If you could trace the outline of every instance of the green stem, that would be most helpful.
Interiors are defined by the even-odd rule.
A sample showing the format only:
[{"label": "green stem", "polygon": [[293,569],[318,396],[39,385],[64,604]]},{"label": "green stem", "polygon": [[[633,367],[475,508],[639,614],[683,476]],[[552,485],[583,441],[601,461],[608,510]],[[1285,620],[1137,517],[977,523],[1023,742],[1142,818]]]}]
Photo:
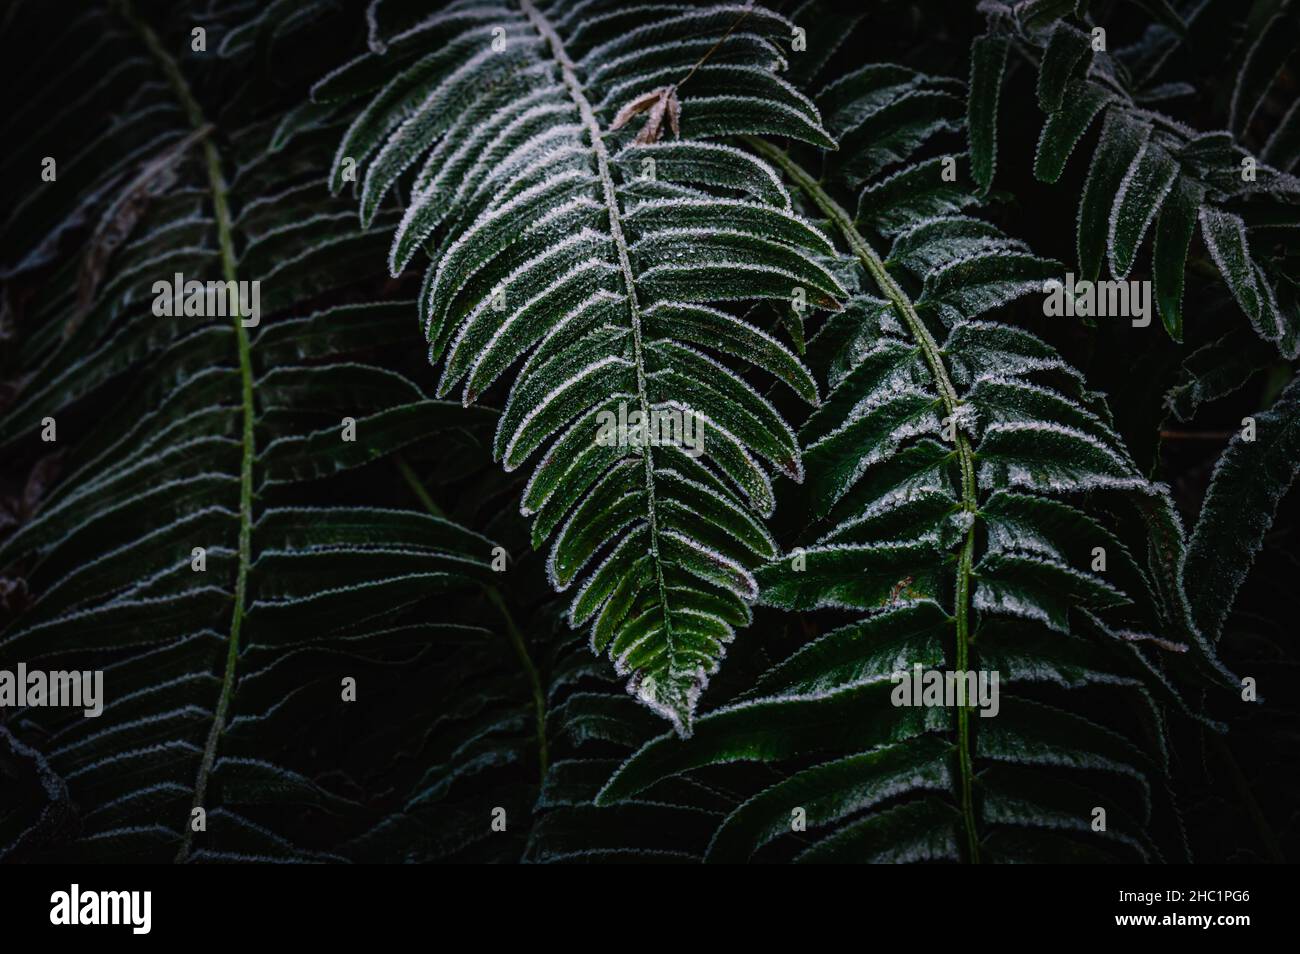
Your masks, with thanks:
[{"label": "green stem", "polygon": [[[528,653],[523,636],[516,624],[503,597],[496,587],[484,585],[483,589],[488,598],[500,613],[505,623],[508,636],[530,684],[535,709],[536,731],[539,759],[540,778],[544,782],[548,766],[548,750],[546,730],[546,702],[540,676]],[[420,502],[433,516],[446,519],[445,513],[430,496],[417,475],[402,455],[398,454],[395,459],[399,472]]]},{"label": "green stem", "polygon": [[[249,337],[240,316],[234,313],[233,319],[241,378],[242,436],[237,575],[225,666],[220,693],[196,777],[192,809],[203,809],[208,784],[233,694],[240,643],[240,633],[246,605],[247,579],[250,565],[253,487],[253,463],[255,458],[253,377]],[[120,0],[119,10],[158,63],[194,130],[205,130],[209,125],[174,57],[167,50],[154,30],[137,15],[129,0]],[[221,155],[211,136],[204,136],[203,143],[207,173],[219,243],[223,277],[228,282],[238,282],[226,183],[222,170]],[[188,819],[175,861],[184,861],[190,853],[194,830]]]},{"label": "green stem", "polygon": [[420,480],[403,455],[399,453],[394,458],[399,471],[401,475],[422,505],[435,517],[446,519],[446,514],[430,496]]},{"label": "green stem", "polygon": [[[590,141],[608,215],[611,239],[617,251],[628,304],[639,408],[643,421],[651,420],[644,364],[640,307],[626,239],[622,227],[622,217],[608,155],[598,120],[578,78],[576,67],[554,27],[530,0],[520,0],[521,9],[538,32],[547,42],[560,68],[563,81],[578,111]],[[648,447],[643,454],[647,504],[646,508],[651,562],[655,569],[670,671],[674,657],[674,636],[667,594],[667,586],[661,561],[653,459]]]},{"label": "green stem", "polygon": [[539,674],[528,654],[522,633],[518,628],[502,596],[496,587],[485,587],[486,595],[503,617],[511,643],[531,685],[535,712],[536,732],[538,748],[540,781],[544,783],[548,765],[548,752],[546,730],[546,701]]},{"label": "green stem", "polygon": [[[967,436],[955,423],[961,404],[943,361],[941,349],[922,320],[910,298],[888,272],[884,263],[857,229],[851,216],[825,190],[817,181],[782,150],[768,142],[754,137],[745,137],[749,146],[781,168],[804,194],[831,220],[843,236],[854,254],[905,322],[930,370],[946,413],[953,422],[956,449],[960,470],[962,509],[973,516],[979,509],[973,449]],[[975,523],[972,519],[959,553],[955,596],[956,668],[963,671],[969,666],[969,647],[974,638],[970,630],[970,605]],[[980,860],[972,792],[973,772],[970,739],[970,707],[968,703],[957,708],[958,754],[962,811],[966,831],[969,861],[976,863]]]}]

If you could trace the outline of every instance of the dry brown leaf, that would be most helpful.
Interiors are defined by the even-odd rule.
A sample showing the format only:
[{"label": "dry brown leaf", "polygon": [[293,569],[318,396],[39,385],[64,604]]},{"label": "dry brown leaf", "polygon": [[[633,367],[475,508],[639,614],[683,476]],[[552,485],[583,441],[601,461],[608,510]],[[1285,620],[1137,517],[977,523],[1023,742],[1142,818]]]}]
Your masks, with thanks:
[{"label": "dry brown leaf", "polygon": [[621,108],[610,125],[610,131],[615,131],[627,125],[635,116],[649,112],[646,123],[634,140],[638,145],[656,142],[661,138],[663,122],[666,117],[675,139],[680,137],[680,103],[676,94],[676,84],[656,89],[635,98]]}]

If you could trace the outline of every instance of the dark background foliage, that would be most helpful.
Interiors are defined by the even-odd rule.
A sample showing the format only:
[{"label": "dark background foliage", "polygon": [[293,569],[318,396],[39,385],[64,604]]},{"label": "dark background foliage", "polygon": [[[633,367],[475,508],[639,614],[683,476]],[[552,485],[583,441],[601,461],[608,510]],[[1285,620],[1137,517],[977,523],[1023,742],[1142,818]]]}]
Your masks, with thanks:
[{"label": "dark background foliage", "polygon": [[[458,407],[316,480],[258,491],[257,507],[372,507],[443,516],[481,537],[480,564],[498,542],[511,556],[506,575],[477,574],[387,612],[382,626],[407,638],[365,641],[373,622],[313,615],[291,620],[292,648],[248,645],[238,668],[232,711],[258,716],[240,751],[271,769],[250,780],[218,764],[208,832],[179,854],[197,860],[517,861],[575,858],[692,860],[703,855],[718,821],[740,801],[802,765],[730,764],[665,781],[646,801],[595,809],[591,797],[625,758],[664,729],[562,618],[568,598],[553,596],[518,502],[527,475],[493,465],[491,416],[456,418]],[[302,262],[302,287],[265,313],[259,332],[354,304],[413,301],[422,281],[417,266],[389,279],[383,263],[400,195],[354,246],[328,236],[361,233],[351,196],[331,200],[324,181],[349,112],[313,111],[308,91],[321,76],[366,48],[364,2],[136,2],[129,16],[120,4],[9,3],[0,17],[0,94],[5,98],[0,241],[0,419],[12,413],[48,377],[61,338],[75,337],[78,360],[101,361],[118,312],[101,295],[89,310],[92,333],[72,324],[99,222],[132,170],[193,130],[130,17],[157,31],[208,123],[228,181],[239,264]],[[1196,238],[1187,272],[1185,340],[1176,343],[1158,326],[1044,317],[1034,296],[1006,308],[1010,320],[1049,342],[1107,398],[1117,429],[1148,478],[1169,484],[1185,526],[1194,527],[1219,456],[1244,417],[1271,408],[1296,368],[1250,332]],[[1300,492],[1285,496],[1224,628],[1218,651],[1228,670],[1257,679],[1264,702],[1250,707],[1207,693],[1207,712],[1229,728],[1223,736],[1190,722],[1171,721],[1170,783],[1194,861],[1267,862],[1300,858],[1296,792],[1300,739],[1293,591],[1300,576]],[[191,784],[223,666],[215,659],[202,697],[196,726],[177,727],[171,703],[149,716],[189,747],[184,765],[140,783],[164,795],[117,823],[99,825],[91,812],[127,786],[134,762],[94,770],[60,752],[67,725],[43,712],[0,710],[0,850],[7,860],[175,858],[187,811]],[[19,531],[80,477],[77,447],[161,400],[149,389],[168,368],[156,348],[143,350],[59,406],[57,451],[22,421],[0,439],[0,543]],[[1031,65],[1012,52],[1001,102],[998,172],[985,216],[1042,255],[1073,262],[1076,209],[1099,132],[1095,123],[1054,185],[1034,177],[1034,154],[1043,120]],[[893,62],[938,75],[968,78],[971,43],[987,26],[977,4],[956,2],[768,4],[801,22],[840,17],[847,33],[820,75],[833,76],[866,62]],[[356,363],[401,377],[430,402],[435,382],[413,310],[382,334],[347,334],[283,363],[310,369],[299,402],[257,417],[259,447],[325,430],[339,417],[337,395],[352,386],[337,366]],[[1267,4],[1195,0],[1195,27],[1161,69],[1165,81],[1190,84],[1158,108],[1199,131],[1223,128],[1243,53]],[[762,673],[841,621],[837,615],[758,608],[704,696],[701,712],[719,709],[750,689]],[[212,199],[201,146],[186,150],[170,192],[150,199],[100,280],[109,282],[130,245]],[[38,646],[19,658],[5,648],[39,595],[40,567],[27,556],[0,566],[0,666],[40,659]],[[88,640],[79,651],[50,656],[48,669],[154,665],[134,640]],[[1091,3],[1116,46],[1141,43],[1163,3]],[[1300,61],[1293,55],[1243,139],[1258,148],[1300,95]],[[778,505],[773,530],[782,546],[799,539],[799,509]],[[201,360],[234,369],[238,355],[231,335]],[[795,837],[765,847],[760,860],[787,860],[804,846]],[[345,674],[361,677],[358,702],[340,706],[337,685]],[[42,157],[60,157],[57,186],[39,181]],[[113,739],[82,741],[109,761],[123,750]],[[500,805],[511,820],[505,835],[489,831],[489,812]],[[206,27],[208,52],[190,51],[190,28]],[[278,216],[260,224],[254,208],[272,196]],[[213,231],[200,238],[209,267],[218,261]],[[108,549],[58,554],[65,561],[93,559]],[[147,312],[148,297],[124,305],[122,314]],[[480,402],[499,409],[506,395],[496,388]],[[1149,249],[1130,278],[1149,276]],[[1210,396],[1196,404],[1186,394],[1199,383]],[[276,351],[255,374],[272,373]]]}]

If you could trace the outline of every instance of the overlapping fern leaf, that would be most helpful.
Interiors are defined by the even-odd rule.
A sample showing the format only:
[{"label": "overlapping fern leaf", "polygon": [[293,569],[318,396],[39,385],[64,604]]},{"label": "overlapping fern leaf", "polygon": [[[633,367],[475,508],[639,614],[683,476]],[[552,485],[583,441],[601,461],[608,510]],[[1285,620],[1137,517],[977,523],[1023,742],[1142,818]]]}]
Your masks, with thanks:
[{"label": "overlapping fern leaf", "polygon": [[[1033,173],[1044,182],[1057,182],[1073,152],[1097,120],[1102,123],[1078,207],[1077,252],[1079,279],[1096,280],[1105,262],[1113,279],[1128,279],[1148,236],[1152,236],[1150,266],[1156,307],[1170,336],[1183,341],[1184,301],[1189,259],[1206,258],[1256,333],[1290,360],[1300,356],[1300,276],[1288,238],[1300,222],[1300,180],[1291,173],[1300,157],[1300,109],[1278,77],[1300,50],[1300,9],[1288,0],[1259,4],[1250,17],[1231,0],[1156,5],[1164,16],[1138,37],[1123,37],[1090,12],[1096,4],[990,0],[982,4],[989,30],[973,46],[971,134],[975,179],[986,190],[992,182],[997,159],[997,117],[1003,77],[1022,55],[1037,73],[1036,97],[1046,117],[1038,142]],[[1196,91],[1189,83],[1220,67],[1209,52],[1235,48],[1228,85],[1232,90],[1223,129],[1201,131],[1167,113]],[[1169,63],[1190,42],[1189,76],[1170,76]],[[1239,44],[1224,44],[1216,33],[1241,31]],[[1198,229],[1205,255],[1193,245]]]},{"label": "overlapping fern leaf", "polygon": [[[776,14],[751,6],[533,2],[456,2],[422,19],[373,17],[372,51],[319,82],[314,95],[322,103],[370,97],[338,147],[333,176],[338,189],[356,172],[364,225],[406,173],[409,196],[388,257],[395,275],[424,247],[431,258],[418,305],[432,360],[442,362],[439,396],[458,391],[467,405],[502,380],[507,393],[493,448],[509,471],[539,455],[523,497],[523,511],[534,517],[534,544],[551,540],[548,571],[557,590],[574,590],[569,617],[630,679],[629,690],[688,734],[697,699],[758,591],[750,568],[777,553],[762,520],[774,507],[770,472],[802,478],[801,453],[792,430],[771,402],[739,373],[752,364],[812,404],[819,396],[810,374],[786,346],[739,316],[744,304],[765,300],[805,301],[812,307],[833,307],[844,291],[818,259],[831,251],[825,235],[790,210],[790,199],[769,166],[719,138],[774,133],[830,146],[814,105],[777,75],[792,25]],[[703,454],[697,458],[683,446],[596,441],[603,413],[675,413],[693,416],[703,431]]]},{"label": "overlapping fern leaf", "polygon": [[[891,65],[871,65],[831,82],[816,99],[840,143],[860,136],[874,154],[827,155],[821,180],[788,151],[755,141],[834,231],[854,271],[847,308],[829,319],[809,347],[826,357],[828,397],[801,430],[810,523],[796,547],[758,572],[763,603],[803,614],[828,614],[842,622],[766,672],[736,700],[699,718],[693,739],[653,739],[622,765],[596,797],[597,806],[633,801],[671,777],[749,760],[779,768],[784,777],[751,789],[713,832],[706,855],[711,861],[793,856],[802,861],[1029,860],[1168,860],[1184,857],[1186,847],[1168,789],[1164,720],[1190,713],[1183,687],[1226,682],[1227,676],[1191,620],[1182,584],[1183,537],[1167,493],[1141,475],[1115,432],[1103,399],[1050,346],[1004,317],[1013,302],[1063,271],[971,212],[981,201],[965,156],[944,150],[962,129],[961,85]],[[899,705],[896,677],[914,668],[998,673],[1000,705],[987,719],[972,705]],[[857,195],[851,212],[840,195]]]},{"label": "overlapping fern leaf", "polygon": [[[0,857],[180,860],[339,858],[334,848],[389,809],[387,791],[420,786],[431,665],[458,643],[481,644],[492,637],[465,614],[427,611],[437,596],[490,576],[492,542],[477,533],[347,484],[348,472],[433,434],[474,425],[459,406],[428,398],[413,380],[367,358],[408,334],[409,302],[367,302],[352,264],[383,253],[386,227],[357,232],[345,203],[324,203],[319,178],[338,128],[292,129],[273,107],[261,117],[232,105],[228,127],[216,128],[194,92],[197,85],[231,105],[246,88],[228,78],[262,75],[239,59],[214,87],[200,55],[181,62],[191,26],[183,16],[155,29],[128,5],[89,10],[65,24],[49,6],[29,3],[14,13],[16,35],[49,38],[53,50],[85,47],[85,57],[62,78],[98,100],[90,115],[119,116],[84,141],[82,102],[60,109],[63,85],[53,84],[11,119],[11,132],[33,154],[59,157],[57,180],[32,188],[4,225],[9,292],[30,288],[6,371],[12,383],[0,422],[0,454],[34,463],[28,508],[0,539],[9,620],[0,635],[4,669],[103,670],[103,712],[93,719],[69,708],[9,708],[0,727]],[[249,328],[233,317],[155,315],[153,285],[180,272],[187,280],[261,281],[260,323]],[[250,9],[236,4],[204,21],[215,37],[236,29]],[[343,417],[355,421],[357,440],[342,439]],[[76,235],[84,243],[70,255],[62,238]],[[310,26],[332,27],[319,8]]]},{"label": "overlapping fern leaf", "polygon": [[[593,801],[626,757],[662,732],[662,721],[622,691],[617,676],[572,637],[567,645],[558,642],[549,691],[548,733],[552,757],[536,803],[524,860],[540,863],[698,863],[703,859],[713,833],[754,784],[753,767],[735,763],[718,770],[729,775],[698,773],[663,780],[616,805],[596,807]],[[712,684],[705,704],[713,708],[749,686],[771,658],[767,644],[781,627],[756,624],[733,646],[726,665]],[[756,771],[770,781],[775,773],[760,766]]]},{"label": "overlapping fern leaf", "polygon": [[1280,504],[1300,472],[1300,379],[1294,379],[1270,408],[1252,418],[1250,439],[1237,432],[1218,460],[1189,546],[1188,563],[1190,598],[1197,621],[1208,637],[1216,640],[1272,524]]}]

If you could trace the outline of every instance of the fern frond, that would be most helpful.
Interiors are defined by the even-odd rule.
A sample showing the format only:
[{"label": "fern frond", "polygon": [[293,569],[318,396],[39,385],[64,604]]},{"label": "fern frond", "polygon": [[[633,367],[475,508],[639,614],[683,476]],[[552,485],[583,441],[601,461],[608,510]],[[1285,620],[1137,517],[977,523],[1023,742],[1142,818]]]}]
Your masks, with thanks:
[{"label": "fern frond", "polygon": [[[0,446],[7,458],[56,461],[60,472],[28,517],[0,540],[0,565],[28,597],[0,633],[3,667],[103,672],[103,714],[37,706],[5,711],[1,734],[14,753],[30,752],[47,778],[40,814],[7,801],[0,819],[0,857],[168,860],[338,860],[337,843],[283,820],[292,814],[366,815],[356,798],[365,776],[392,772],[392,753],[316,764],[314,733],[334,738],[348,718],[342,679],[359,679],[358,697],[394,706],[411,725],[412,672],[442,643],[494,641],[486,630],[445,613],[431,623],[428,601],[491,580],[492,541],[449,520],[338,492],[335,478],[429,437],[476,425],[454,404],[430,398],[406,376],[368,360],[376,348],[406,338],[412,303],[350,303],[358,277],[349,262],[382,254],[393,214],[367,233],[337,226],[345,203],[321,202],[318,177],[338,122],[325,114],[289,130],[276,117],[217,132],[171,49],[176,23],[160,33],[126,6],[89,13],[70,29],[104,36],[87,54],[86,72],[139,62],[137,88],[106,138],[118,151],[63,164],[57,187],[34,191],[5,234],[41,222],[11,257],[11,277],[47,265],[19,350],[17,388],[0,418]],[[161,316],[153,312],[154,283],[180,272],[189,280],[260,281],[264,288],[256,327],[225,314]],[[93,234],[82,256],[62,255],[58,236],[81,227]],[[277,18],[240,35],[255,45]],[[344,417],[354,419],[358,440],[341,438]],[[52,419],[54,443],[37,437]]]},{"label": "fern frond", "polygon": [[1300,298],[1296,296],[1294,269],[1282,241],[1295,227],[1300,181],[1290,172],[1300,154],[1295,142],[1295,108],[1265,143],[1251,133],[1252,120],[1272,94],[1278,74],[1297,50],[1300,21],[1296,9],[1282,3],[1246,40],[1238,62],[1226,130],[1202,132],[1158,110],[1159,100],[1192,91],[1189,85],[1156,81],[1184,34],[1213,28],[1213,4],[1188,5],[1186,22],[1169,6],[1167,23],[1151,29],[1139,42],[1124,47],[1081,7],[1078,16],[1046,5],[1000,2],[983,5],[989,32],[976,41],[972,52],[971,147],[978,181],[987,189],[996,160],[997,104],[1008,46],[1023,53],[1037,73],[1037,102],[1047,116],[1038,143],[1033,172],[1042,182],[1057,182],[1073,152],[1100,116],[1102,125],[1078,208],[1077,249],[1080,277],[1097,280],[1104,260],[1113,278],[1126,280],[1148,235],[1153,236],[1151,269],[1156,307],[1171,338],[1182,341],[1187,263],[1197,231],[1226,288],[1259,336],[1290,360],[1300,355]]},{"label": "fern frond", "polygon": [[[424,244],[432,256],[419,306],[432,359],[442,362],[439,396],[459,389],[467,406],[502,379],[510,382],[493,449],[509,471],[539,455],[522,506],[536,516],[534,544],[552,539],[547,571],[556,590],[574,589],[571,622],[590,628],[593,651],[609,654],[637,696],[688,735],[697,700],[757,592],[750,568],[776,551],[760,519],[774,508],[770,471],[802,478],[796,436],[773,404],[734,369],[751,360],[815,403],[813,379],[789,349],[730,310],[739,302],[806,300],[812,307],[834,307],[845,291],[819,260],[832,249],[822,233],[791,210],[787,192],[761,160],[715,139],[770,132],[830,146],[814,105],[775,73],[789,21],[760,7],[522,3],[456,3],[387,41],[385,54],[367,54],[317,84],[319,100],[366,94],[382,65],[392,77],[370,101],[340,143],[333,176],[336,190],[350,161],[360,170],[363,225],[406,169],[417,169],[388,260],[397,275]],[[607,446],[596,440],[601,420],[626,412],[681,414],[703,427],[703,457],[679,446]],[[648,141],[623,119],[667,86],[680,101],[680,140]]]},{"label": "fern frond", "polygon": [[1198,624],[1209,637],[1217,640],[1239,590],[1264,542],[1280,504],[1300,470],[1300,384],[1293,380],[1269,409],[1249,419],[1252,430],[1248,439],[1238,432],[1216,463],[1205,501],[1192,534],[1187,557],[1190,601]]},{"label": "fern frond", "polygon": [[[1050,346],[994,316],[1062,270],[965,211],[978,204],[981,184],[942,176],[940,162],[916,158],[862,187],[854,216],[829,191],[861,182],[832,161],[822,182],[782,149],[756,139],[750,145],[775,163],[834,228],[861,272],[864,288],[820,333],[830,336],[829,397],[801,430],[811,524],[805,543],[758,571],[763,603],[798,612],[849,611],[859,618],[820,636],[763,675],[747,694],[701,718],[692,740],[652,739],[622,765],[596,797],[596,805],[619,803],[683,773],[741,760],[792,766],[785,780],[761,788],[730,813],[711,839],[709,860],[744,860],[791,831],[792,806],[802,810],[810,834],[796,837],[802,861],[1038,860],[1167,859],[1187,850],[1166,790],[1165,706],[1196,715],[1184,695],[1186,685],[1224,684],[1229,677],[1190,618],[1182,586],[1183,537],[1167,491],[1142,476],[1112,426],[1103,402]],[[912,668],[999,673],[1000,707],[985,720],[969,702],[952,708],[898,704],[896,689]],[[858,102],[867,123],[893,99],[864,84]],[[1123,718],[1081,700],[1112,694],[1124,701]],[[903,85],[927,82],[893,66],[868,71]],[[1153,549],[1146,567],[1126,542],[1145,538]],[[874,235],[893,239],[889,253],[876,252]],[[1093,827],[1096,808],[1106,809],[1106,827]],[[919,128],[918,145],[940,129]]]}]

